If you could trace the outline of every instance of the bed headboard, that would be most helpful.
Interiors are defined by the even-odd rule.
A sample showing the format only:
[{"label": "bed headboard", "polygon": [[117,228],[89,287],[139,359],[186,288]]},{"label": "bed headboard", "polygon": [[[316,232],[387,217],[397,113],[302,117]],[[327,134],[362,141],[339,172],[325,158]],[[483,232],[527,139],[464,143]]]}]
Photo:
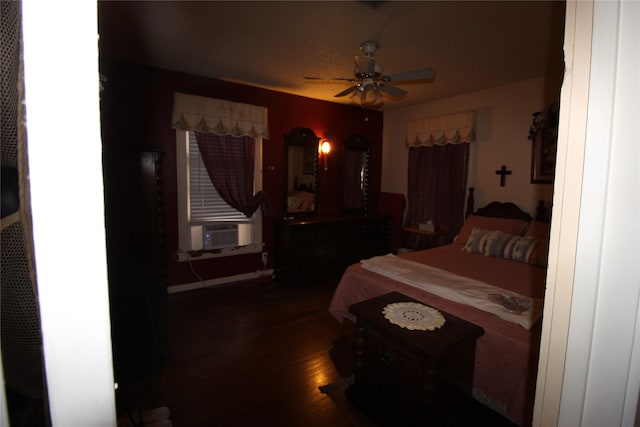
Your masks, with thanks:
[{"label": "bed headboard", "polygon": [[520,219],[528,221],[532,219],[529,213],[525,212],[512,202],[500,202],[494,201],[484,207],[480,208],[474,212],[474,215],[502,218],[507,218]]},{"label": "bed headboard", "polygon": [[[505,218],[522,219],[528,221],[532,220],[531,215],[519,208],[516,204],[509,202],[502,202],[494,201],[485,206],[474,211],[474,198],[473,194],[474,188],[470,186],[467,202],[467,206],[466,215],[474,214],[475,215],[492,217]],[[544,222],[548,222],[549,218],[544,201],[539,201],[536,211],[535,219]]]}]

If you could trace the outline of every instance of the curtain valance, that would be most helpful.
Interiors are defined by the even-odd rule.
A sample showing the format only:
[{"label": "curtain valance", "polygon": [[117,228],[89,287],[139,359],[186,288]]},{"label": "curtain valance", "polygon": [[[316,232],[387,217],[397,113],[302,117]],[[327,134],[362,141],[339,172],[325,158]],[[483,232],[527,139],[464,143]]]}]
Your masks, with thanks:
[{"label": "curtain valance", "polygon": [[471,111],[439,116],[430,117],[418,120],[410,121],[407,126],[407,133],[406,146],[411,147],[426,146],[467,143],[475,141],[475,112]]},{"label": "curtain valance", "polygon": [[267,108],[263,107],[217,99],[179,93],[175,93],[172,120],[172,127],[179,130],[194,131],[205,133],[213,133],[219,135],[244,136],[269,138],[267,115]]}]

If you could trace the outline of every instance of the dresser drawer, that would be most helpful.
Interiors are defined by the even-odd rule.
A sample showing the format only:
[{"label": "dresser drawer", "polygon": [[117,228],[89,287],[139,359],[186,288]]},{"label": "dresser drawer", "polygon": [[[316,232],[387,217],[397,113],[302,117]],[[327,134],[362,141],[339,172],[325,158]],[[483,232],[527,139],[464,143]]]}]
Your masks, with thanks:
[{"label": "dresser drawer", "polygon": [[339,278],[349,265],[357,263],[364,258],[388,253],[389,229],[391,220],[389,216],[372,214],[367,216],[357,215],[348,215],[302,218],[298,220],[282,220],[277,223],[277,248],[275,260],[275,273],[280,283],[301,284],[331,278]]}]

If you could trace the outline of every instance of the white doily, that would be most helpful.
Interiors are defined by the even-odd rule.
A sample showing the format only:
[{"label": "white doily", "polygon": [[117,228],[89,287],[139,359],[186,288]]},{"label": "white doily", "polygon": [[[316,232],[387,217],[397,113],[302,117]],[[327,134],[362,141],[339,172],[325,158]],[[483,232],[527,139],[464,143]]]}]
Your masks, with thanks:
[{"label": "white doily", "polygon": [[382,312],[384,316],[391,323],[410,330],[428,330],[433,331],[434,329],[442,327],[445,323],[445,318],[438,310],[419,303],[409,302],[401,302],[397,303],[391,303],[384,307]]}]

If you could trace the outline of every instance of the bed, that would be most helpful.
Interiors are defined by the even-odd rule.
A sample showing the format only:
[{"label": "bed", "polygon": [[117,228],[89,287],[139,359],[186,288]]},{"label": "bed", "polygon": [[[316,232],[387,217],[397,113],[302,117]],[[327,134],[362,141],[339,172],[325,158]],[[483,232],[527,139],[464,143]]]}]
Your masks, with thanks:
[{"label": "bed", "polygon": [[541,328],[542,301],[544,297],[549,224],[535,219],[512,203],[493,202],[468,216],[462,228],[452,243],[438,248],[372,258],[350,266],[345,271],[332,298],[329,311],[340,323],[345,319],[355,321],[348,308],[352,304],[395,291],[481,326],[486,333],[477,341],[472,397],[521,426],[531,424]]}]

